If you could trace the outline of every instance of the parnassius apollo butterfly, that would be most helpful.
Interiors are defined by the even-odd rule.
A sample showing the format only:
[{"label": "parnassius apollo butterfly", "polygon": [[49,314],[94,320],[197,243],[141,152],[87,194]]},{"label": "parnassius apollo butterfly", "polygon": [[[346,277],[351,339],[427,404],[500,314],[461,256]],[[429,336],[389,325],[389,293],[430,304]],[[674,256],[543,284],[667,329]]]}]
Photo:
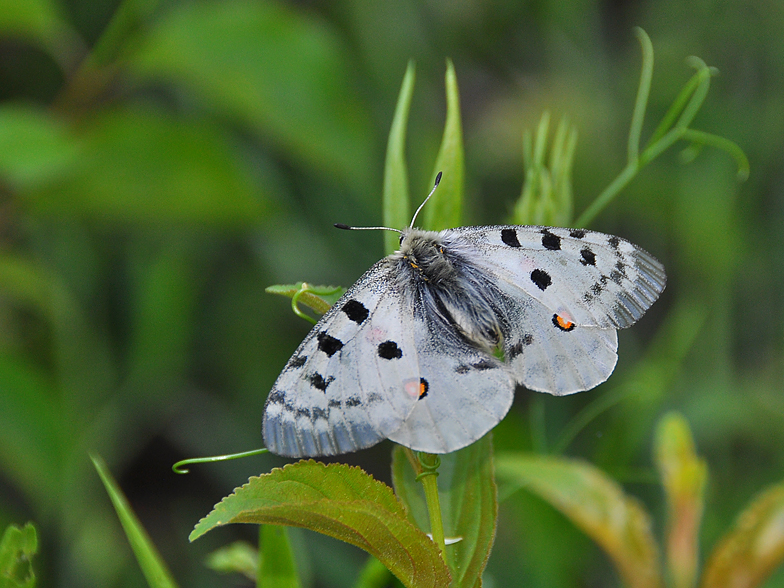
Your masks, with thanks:
[{"label": "parnassius apollo butterfly", "polygon": [[516,386],[560,396],[591,389],[609,378],[617,361],[617,329],[629,327],[639,319],[665,289],[665,268],[653,256],[625,239],[587,230],[536,226],[497,226],[463,227],[434,232],[413,228],[400,231],[400,249],[376,263],[324,314],[287,363],[268,396],[262,423],[266,447],[272,452],[289,457],[332,455],[369,447],[387,438],[413,449],[433,453],[453,452],[481,438],[508,413]]}]

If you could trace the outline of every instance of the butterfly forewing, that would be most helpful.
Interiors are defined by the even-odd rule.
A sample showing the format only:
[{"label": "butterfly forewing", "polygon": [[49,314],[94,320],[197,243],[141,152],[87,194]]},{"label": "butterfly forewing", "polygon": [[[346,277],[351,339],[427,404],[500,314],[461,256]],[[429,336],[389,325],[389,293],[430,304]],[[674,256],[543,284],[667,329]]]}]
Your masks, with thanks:
[{"label": "butterfly forewing", "polygon": [[287,456],[329,455],[353,451],[378,443],[399,427],[412,408],[418,396],[418,388],[406,387],[405,382],[419,382],[413,333],[399,317],[405,314],[400,297],[389,287],[389,265],[383,260],[367,272],[321,319],[291,358],[276,382],[267,400],[263,428],[266,446],[273,452]]},{"label": "butterfly forewing", "polygon": [[623,239],[593,231],[535,226],[494,226],[490,227],[465,227],[445,231],[448,239],[474,246],[471,261],[526,295],[541,301],[546,307],[565,319],[578,325],[606,328],[625,328],[635,323],[663,291],[666,280],[663,266],[647,252]]}]

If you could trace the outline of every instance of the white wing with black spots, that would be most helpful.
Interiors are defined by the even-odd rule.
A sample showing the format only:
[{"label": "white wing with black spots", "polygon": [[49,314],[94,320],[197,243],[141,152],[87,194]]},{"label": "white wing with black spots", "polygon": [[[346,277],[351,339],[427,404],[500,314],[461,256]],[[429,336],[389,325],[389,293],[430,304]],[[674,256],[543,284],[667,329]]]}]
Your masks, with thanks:
[{"label": "white wing with black spots", "polygon": [[454,242],[458,250],[465,250],[470,261],[523,293],[540,301],[555,313],[576,325],[606,328],[625,328],[635,323],[653,303],[665,287],[666,277],[663,266],[646,251],[621,238],[592,231],[536,226],[495,226],[491,227],[466,227],[443,231],[445,242]]},{"label": "white wing with black spots", "polygon": [[266,403],[263,428],[267,448],[286,457],[328,455],[362,449],[387,438],[417,450],[435,453],[453,452],[480,438],[504,417],[511,405],[516,385],[560,396],[596,387],[611,375],[617,360],[617,330],[635,323],[664,290],[666,279],[663,266],[644,250],[620,238],[584,230],[526,226],[496,226],[449,229],[439,233],[408,229],[402,232],[400,250],[377,263],[352,286],[303,341],[275,383]]},{"label": "white wing with black spots", "polygon": [[513,401],[515,386],[515,378],[509,365],[468,343],[444,322],[433,309],[424,304],[417,308],[415,324],[422,395],[399,429],[389,435],[390,439],[412,449],[433,453],[447,453],[463,447],[482,437],[506,415]]},{"label": "white wing with black spots", "polygon": [[405,314],[401,298],[389,288],[388,265],[383,260],[372,268],[325,314],[293,355],[272,388],[265,407],[263,430],[266,445],[269,450],[284,456],[330,455],[354,451],[376,444],[397,429],[410,412],[418,396],[419,382],[416,348],[411,329],[400,317]]}]

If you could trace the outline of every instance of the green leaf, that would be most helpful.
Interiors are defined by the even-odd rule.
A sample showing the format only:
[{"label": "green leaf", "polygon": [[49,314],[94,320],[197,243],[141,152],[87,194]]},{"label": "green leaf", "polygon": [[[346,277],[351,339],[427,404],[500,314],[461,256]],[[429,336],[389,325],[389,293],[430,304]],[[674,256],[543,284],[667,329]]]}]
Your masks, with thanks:
[{"label": "green leaf", "polygon": [[438,230],[460,226],[462,222],[462,206],[464,195],[464,154],[459,95],[456,75],[452,61],[447,60],[446,82],[447,112],[444,132],[432,179],[434,181],[438,172],[443,172],[441,183],[423,210],[421,225],[425,230]]},{"label": "green leaf", "polygon": [[314,16],[274,1],[229,0],[224,2],[179,4],[147,33],[127,56],[131,71],[144,81],[159,81],[180,83],[195,89],[202,97],[208,107],[238,118],[266,139],[270,138],[293,157],[331,177],[337,177],[363,191],[369,189],[375,156],[372,149],[369,114],[353,82],[350,55],[336,32]]},{"label": "green leaf", "polygon": [[60,473],[62,453],[64,449],[61,427],[61,407],[57,401],[58,391],[53,384],[49,375],[40,368],[22,360],[0,355],[0,452],[0,467],[6,477],[24,491],[29,500],[40,509],[51,503],[51,495],[61,486]]},{"label": "green leaf", "polygon": [[523,137],[523,154],[525,177],[522,193],[515,206],[512,218],[512,224],[533,225],[567,226],[572,222],[573,200],[571,177],[573,158],[577,140],[577,131],[563,118],[558,125],[549,154],[549,158],[546,162],[550,115],[548,111],[541,116],[535,139],[529,130],[525,131]]},{"label": "green leaf", "polygon": [[281,588],[297,588],[301,586],[298,576],[293,553],[286,528],[273,525],[260,525],[260,562],[257,583],[259,587],[273,586]]},{"label": "green leaf", "polygon": [[[487,434],[482,439],[459,451],[440,456],[441,463],[438,469],[438,486],[445,535],[447,539],[461,538],[459,542],[446,546],[447,560],[453,575],[452,587],[468,587],[481,586],[481,578],[494,541],[497,516],[497,488],[494,480],[493,465],[492,436]],[[429,529],[429,521],[423,492],[420,483],[416,481],[414,471],[408,461],[403,447],[396,446],[393,455],[393,480],[396,493],[420,528]]]},{"label": "green leaf", "polygon": [[149,109],[119,109],[102,114],[89,122],[85,134],[85,143],[78,163],[63,180],[23,196],[40,212],[71,216],[87,215],[105,220],[161,223],[173,222],[200,223],[222,225],[255,223],[261,218],[262,208],[260,196],[252,184],[249,172],[241,167],[219,128],[200,120],[178,120]]},{"label": "green leaf", "polygon": [[82,49],[76,34],[69,26],[60,11],[57,3],[46,0],[0,0],[0,37],[6,37],[22,39],[35,43],[44,49],[67,69],[71,69],[76,63],[78,56]]},{"label": "green leaf", "polygon": [[[382,202],[383,208],[383,224],[387,227],[403,229],[409,225],[411,216],[407,166],[405,160],[405,141],[411,101],[413,94],[415,75],[415,66],[413,61],[409,61],[400,91],[388,140],[385,164]],[[387,231],[385,235],[385,250],[388,255],[392,253],[399,247],[399,237],[396,233]]]},{"label": "green leaf", "polygon": [[427,587],[448,585],[449,573],[432,541],[407,520],[403,507],[397,500],[389,487],[375,480],[360,469],[340,464],[325,465],[308,459],[254,478],[219,503],[210,514],[198,523],[189,538],[193,541],[215,527],[231,523],[277,524],[306,528],[352,544],[374,555],[408,587]]},{"label": "green leaf", "polygon": [[7,527],[0,541],[0,588],[34,588],[36,581],[31,559],[38,552],[38,543],[36,530],[32,523],[28,523],[22,528],[12,524]]},{"label": "green leaf", "polygon": [[91,456],[94,465],[113,504],[127,537],[149,586],[153,588],[175,588],[177,585],[163,560],[125,498],[102,459],[97,456]]},{"label": "green leaf", "polygon": [[701,585],[702,588],[753,588],[761,585],[781,564],[784,559],[784,482],[765,489],[738,517],[732,530],[720,541],[707,561]]},{"label": "green leaf", "polygon": [[603,548],[613,561],[625,585],[635,588],[659,588],[662,584],[659,569],[659,558],[651,527],[650,517],[635,499],[626,495],[620,486],[596,468],[586,463],[566,459],[512,454],[507,454],[497,457],[496,468],[498,479],[524,486],[559,510]]},{"label": "green leaf", "polygon": [[209,554],[205,562],[205,566],[218,573],[226,574],[233,573],[238,573],[255,582],[257,577],[259,554],[257,549],[248,543],[243,541],[235,541],[229,545],[216,550]]},{"label": "green leaf", "polygon": [[696,454],[694,444],[688,424],[682,416],[676,413],[671,413],[664,416],[660,422],[656,434],[655,457],[667,498],[668,510],[668,526],[666,540],[666,550],[668,574],[672,588],[691,588],[695,585],[699,562],[699,531],[704,505],[704,491],[707,478],[707,466]]},{"label": "green leaf", "polygon": [[67,130],[66,125],[44,110],[21,104],[5,104],[0,107],[0,175],[16,190],[28,190],[45,185],[60,175],[76,162],[79,152],[79,140]]}]

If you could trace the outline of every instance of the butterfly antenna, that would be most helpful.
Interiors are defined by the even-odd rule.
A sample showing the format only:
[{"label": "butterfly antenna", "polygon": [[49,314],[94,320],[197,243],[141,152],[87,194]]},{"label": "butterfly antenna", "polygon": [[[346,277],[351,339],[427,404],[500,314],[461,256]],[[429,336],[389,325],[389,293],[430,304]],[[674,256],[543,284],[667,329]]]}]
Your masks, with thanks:
[{"label": "butterfly antenna", "polygon": [[420,205],[416,211],[412,219],[409,229],[412,229],[415,221],[419,213],[434,193],[440,182],[442,177],[442,172],[439,171],[436,177],[434,185],[432,189],[428,195],[425,199]]},{"label": "butterfly antenna", "polygon": [[393,231],[402,234],[401,230],[393,228],[380,226],[368,227],[359,227],[351,226],[341,223],[334,223],[334,227],[339,229],[346,230],[384,230]]}]

